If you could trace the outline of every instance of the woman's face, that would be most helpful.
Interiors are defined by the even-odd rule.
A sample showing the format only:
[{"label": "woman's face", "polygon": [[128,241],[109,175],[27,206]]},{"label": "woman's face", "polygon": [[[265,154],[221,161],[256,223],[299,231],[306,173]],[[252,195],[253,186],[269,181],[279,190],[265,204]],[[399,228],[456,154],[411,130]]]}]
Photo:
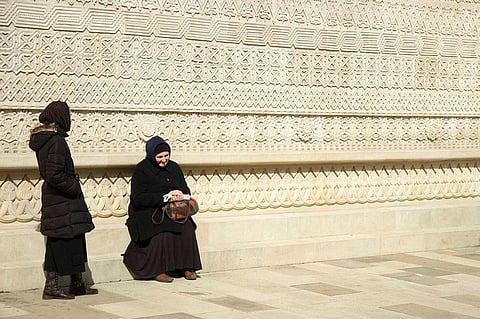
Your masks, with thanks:
[{"label": "woman's face", "polygon": [[166,166],[169,160],[169,152],[167,151],[163,151],[165,152],[158,153],[155,157],[156,161],[161,168],[162,166],[162,168]]}]

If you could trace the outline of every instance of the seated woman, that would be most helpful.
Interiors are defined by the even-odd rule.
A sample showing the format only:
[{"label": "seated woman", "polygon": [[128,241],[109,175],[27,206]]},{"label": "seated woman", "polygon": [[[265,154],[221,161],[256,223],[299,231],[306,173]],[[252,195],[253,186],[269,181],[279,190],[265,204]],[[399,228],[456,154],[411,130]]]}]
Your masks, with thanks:
[{"label": "seated woman", "polygon": [[126,223],[130,234],[131,240],[123,256],[123,262],[136,279],[152,279],[162,282],[170,282],[179,274],[189,280],[195,280],[197,276],[196,272],[202,268],[195,231],[197,226],[190,216],[185,223],[178,223],[165,216],[158,218],[158,222],[152,219],[152,215],[163,215],[162,208],[165,204],[163,197],[168,194],[179,196],[191,193],[181,168],[178,164],[170,159],[171,149],[165,140],[158,136],[154,136],[146,142],[146,158],[137,164],[132,177],[130,201],[128,212],[129,216]]}]

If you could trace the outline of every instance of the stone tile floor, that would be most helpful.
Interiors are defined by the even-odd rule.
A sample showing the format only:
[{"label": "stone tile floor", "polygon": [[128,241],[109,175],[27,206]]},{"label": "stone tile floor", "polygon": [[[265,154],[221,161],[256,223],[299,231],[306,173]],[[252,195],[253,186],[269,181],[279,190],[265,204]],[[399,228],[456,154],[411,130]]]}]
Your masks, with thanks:
[{"label": "stone tile floor", "polygon": [[78,297],[72,301],[49,300],[44,302],[41,298],[41,290],[34,290],[0,293],[0,318],[18,319],[37,318],[82,319],[86,318],[103,319],[139,318],[146,319],[192,319],[196,318],[211,319],[269,318],[282,319],[318,318],[387,319],[463,319],[480,318],[480,246],[448,250],[422,252],[337,260],[321,262],[210,273],[199,273],[201,277],[195,281],[187,281],[181,278],[169,284],[146,281],[128,281],[98,284],[99,295]]}]

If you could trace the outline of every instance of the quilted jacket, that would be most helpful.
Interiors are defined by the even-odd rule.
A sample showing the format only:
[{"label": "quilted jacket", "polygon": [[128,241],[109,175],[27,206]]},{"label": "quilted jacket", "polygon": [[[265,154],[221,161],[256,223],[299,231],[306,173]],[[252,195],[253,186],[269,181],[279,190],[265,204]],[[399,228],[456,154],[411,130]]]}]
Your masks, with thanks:
[{"label": "quilted jacket", "polygon": [[91,231],[95,227],[93,223],[92,218],[85,201],[78,176],[75,172],[74,165],[70,151],[65,139],[68,135],[59,127],[52,125],[43,125],[32,130],[29,143],[29,147],[35,152],[41,177],[44,181],[42,188],[42,201],[40,230],[42,234],[49,237],[62,238],[72,238]]}]

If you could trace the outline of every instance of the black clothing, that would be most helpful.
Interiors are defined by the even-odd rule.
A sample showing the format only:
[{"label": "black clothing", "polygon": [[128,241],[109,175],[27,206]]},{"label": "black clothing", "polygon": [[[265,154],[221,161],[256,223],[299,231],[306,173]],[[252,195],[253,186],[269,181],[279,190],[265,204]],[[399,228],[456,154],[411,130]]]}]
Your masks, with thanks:
[{"label": "black clothing", "polygon": [[70,239],[47,237],[46,245],[44,270],[48,272],[55,272],[62,276],[70,274],[81,273],[85,271],[85,264],[87,261],[87,254],[85,236],[81,234],[80,236]]},{"label": "black clothing", "polygon": [[184,225],[183,233],[163,232],[158,234],[142,242],[138,242],[131,241],[124,256],[124,262],[133,274],[136,279],[150,279],[162,273],[172,273],[176,270],[187,269],[196,271],[202,268],[193,222],[191,218]]},{"label": "black clothing", "polygon": [[165,152],[171,153],[171,150],[168,144],[164,143],[159,143],[155,148],[155,152],[154,154],[156,155],[160,153]]},{"label": "black clothing", "polygon": [[157,149],[161,150],[166,149],[167,149],[171,157],[171,149],[169,145],[165,140],[160,137],[156,136],[154,136],[148,141],[147,141],[145,149],[146,149],[146,159],[150,161],[154,168],[159,169],[161,169],[156,161],[155,156],[158,154]]},{"label": "black clothing", "polygon": [[153,213],[157,210],[157,215],[161,216],[164,203],[163,196],[174,190],[179,190],[186,194],[190,194],[190,190],[187,184],[182,170],[176,162],[169,160],[165,167],[160,167],[155,159],[155,150],[165,147],[159,147],[160,144],[169,145],[161,138],[157,136],[150,139],[146,145],[146,158],[136,165],[131,181],[131,192],[128,212],[129,216],[126,223],[131,237],[131,241],[124,255],[124,262],[127,267],[136,277],[146,279],[154,277],[167,271],[174,271],[180,269],[198,270],[202,268],[195,233],[196,225],[191,217],[185,224],[177,223],[165,217],[161,223],[153,223],[152,218]]},{"label": "black clothing", "polygon": [[95,228],[94,226],[91,215],[85,202],[79,179],[74,170],[74,165],[69,148],[64,138],[66,134],[62,129],[55,126],[47,125],[33,129],[29,144],[30,148],[35,151],[41,177],[45,180],[42,186],[42,211],[40,229],[41,233],[46,236],[58,238],[72,238],[90,231]]},{"label": "black clothing", "polygon": [[161,210],[164,205],[163,196],[172,190],[177,189],[186,194],[191,194],[187,185],[182,171],[180,167],[177,163],[170,160],[165,168],[155,167],[151,164],[149,160],[143,159],[136,167],[131,180],[131,190],[130,201],[128,211],[129,217],[127,221],[131,238],[133,241],[141,241],[149,238],[158,233],[167,231],[174,232],[182,232],[182,225],[174,222],[168,218],[164,218],[163,222],[155,225],[152,221],[152,215],[156,209],[160,210],[157,214],[161,216]]},{"label": "black clothing", "polygon": [[66,103],[62,102],[53,102],[40,114],[39,121],[45,125],[34,128],[31,132],[29,146],[36,154],[40,174],[44,182],[42,186],[42,202],[40,228],[40,232],[47,237],[44,265],[44,269],[52,278],[48,279],[44,293],[44,299],[56,298],[54,279],[58,279],[58,275],[66,275],[84,272],[87,259],[87,254],[85,238],[85,233],[93,230],[94,226],[91,215],[85,202],[79,179],[75,172],[73,160],[68,146],[64,138],[68,136],[67,132],[70,128],[70,112]]},{"label": "black clothing", "polygon": [[64,131],[66,132],[70,131],[71,125],[71,119],[70,110],[66,102],[58,101],[54,101],[49,104],[39,115],[39,122],[43,124],[52,124],[54,123]]}]

